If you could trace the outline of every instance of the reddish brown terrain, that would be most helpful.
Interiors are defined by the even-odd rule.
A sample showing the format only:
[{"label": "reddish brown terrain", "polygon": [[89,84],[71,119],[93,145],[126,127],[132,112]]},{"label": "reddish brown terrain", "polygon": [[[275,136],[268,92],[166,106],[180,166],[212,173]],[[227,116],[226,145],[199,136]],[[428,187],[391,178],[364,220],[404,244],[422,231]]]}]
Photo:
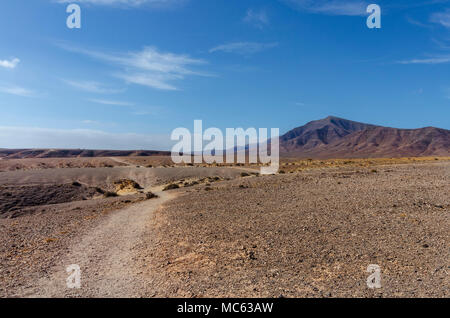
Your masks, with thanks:
[{"label": "reddish brown terrain", "polygon": [[356,122],[331,116],[324,119],[311,122],[303,126],[292,130],[280,137],[280,150],[283,155],[289,157],[312,158],[364,158],[397,157],[438,156],[450,156],[450,131],[448,130],[431,127],[416,129],[401,129],[378,126]]},{"label": "reddish brown terrain", "polygon": [[[386,127],[362,123],[331,116],[327,118],[310,122],[303,126],[291,130],[280,137],[280,153],[283,157],[294,158],[319,158],[323,159],[338,158],[379,158],[402,157],[437,156],[450,156],[450,130],[431,127],[415,129],[402,129]],[[0,149],[0,159],[49,158],[86,158],[86,165],[97,166],[95,157],[130,157],[135,162],[145,165],[147,158],[155,157],[168,159],[171,153],[166,151],[142,150],[121,151],[113,150],[58,149]],[[171,164],[167,160],[164,164]],[[0,170],[2,165],[0,160]],[[112,163],[103,163],[109,165]]]},{"label": "reddish brown terrain", "polygon": [[[259,176],[259,165],[173,164],[170,157],[160,152],[61,150],[0,150],[0,297],[449,297],[449,255],[450,172],[449,131],[435,128],[408,130],[380,127],[330,117],[298,128],[281,137],[282,158],[279,175]],[[66,265],[78,264],[82,272],[82,289],[67,289]],[[366,287],[367,267],[372,263],[381,267],[382,287],[374,290]]]},{"label": "reddish brown terrain", "polygon": [[[46,158],[1,160],[24,168],[0,171],[0,297],[255,297],[449,297],[448,262],[449,258],[450,158],[441,157],[392,159],[284,160],[279,175],[259,176],[254,167],[175,166],[166,164],[162,158],[152,157],[95,158],[97,167],[84,167],[86,158]],[[78,264],[82,271],[82,289],[76,290],[66,288],[66,265]],[[368,264],[379,264],[382,272],[382,288],[375,290],[366,287],[367,269]]]},{"label": "reddish brown terrain", "polygon": [[59,158],[98,157],[114,157],[121,156],[119,157],[134,156],[166,156],[171,153],[164,151],[142,150],[131,150],[127,151],[115,150],[98,150],[76,149],[0,149],[0,158],[11,159],[38,158]]}]

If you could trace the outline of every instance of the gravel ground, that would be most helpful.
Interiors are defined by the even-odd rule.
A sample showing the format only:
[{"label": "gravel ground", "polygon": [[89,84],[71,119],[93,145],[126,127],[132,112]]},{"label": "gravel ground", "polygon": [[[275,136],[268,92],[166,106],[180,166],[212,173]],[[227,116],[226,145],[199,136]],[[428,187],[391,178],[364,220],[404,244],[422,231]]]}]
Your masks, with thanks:
[{"label": "gravel ground", "polygon": [[[183,168],[153,168],[117,167],[115,168],[85,168],[24,170],[0,172],[0,297],[43,296],[66,296],[66,292],[52,286],[55,276],[58,283],[62,271],[71,259],[77,259],[91,278],[101,272],[100,268],[117,269],[113,264],[126,269],[125,260],[131,261],[130,250],[139,240],[142,227],[150,225],[144,217],[150,217],[152,210],[158,207],[156,202],[162,203],[160,199],[154,199],[147,201],[144,193],[110,198],[100,198],[96,187],[100,186],[102,189],[115,191],[115,181],[125,178],[135,179],[149,191],[156,185],[163,184],[176,180],[220,175],[225,178],[239,177],[241,171],[236,169],[187,167]],[[74,295],[85,296],[137,295],[138,292],[120,288],[108,289],[104,286],[95,293],[95,287]],[[85,246],[93,246],[86,255],[86,259],[79,256]],[[118,271],[117,275],[124,278],[130,273]],[[116,286],[124,286],[125,282],[118,279]],[[160,198],[171,197],[163,193]],[[136,283],[135,290],[142,292]],[[94,284],[105,280],[93,280]],[[119,243],[126,244],[119,247]]]},{"label": "gravel ground", "polygon": [[[393,166],[378,166],[374,169],[358,168],[321,169],[300,173],[261,177],[251,177],[212,185],[210,192],[204,188],[196,189],[169,203],[166,209],[155,214],[155,242],[142,247],[142,257],[148,261],[146,275],[154,287],[152,293],[144,296],[169,297],[449,297],[449,262],[450,162],[430,164]],[[366,282],[369,275],[366,271],[369,264],[378,264],[381,269],[381,289],[368,289]]]},{"label": "gravel ground", "polygon": [[[187,188],[160,193],[160,198],[144,201],[144,194],[105,199],[90,200],[34,207],[32,212],[13,219],[0,219],[0,297],[305,297],[449,297],[449,262],[450,162],[437,163],[318,169],[274,176],[252,176],[226,181],[203,183]],[[191,168],[148,169],[141,177],[138,168],[90,169],[53,169],[42,171],[4,172],[9,185],[45,184],[54,176],[58,182],[76,179],[90,185],[89,181],[102,181],[111,170],[114,177],[140,176],[139,183],[147,187],[181,178],[196,176],[201,177],[217,175],[220,170]],[[65,289],[65,266],[78,263],[82,271],[82,288],[78,291]],[[374,290],[367,288],[366,280],[369,275],[366,271],[368,264],[378,264],[381,269],[382,287]],[[221,170],[224,177],[240,175],[239,169]]]},{"label": "gravel ground", "polygon": [[[68,252],[61,262],[50,271],[50,276],[40,279],[37,283],[33,293],[28,296],[36,297],[139,297],[148,285],[147,281],[142,277],[143,273],[138,266],[139,262],[135,250],[139,242],[145,241],[147,236],[143,236],[153,212],[165,202],[173,198],[175,194],[157,192],[158,198],[145,201],[112,213],[84,236],[80,240],[70,247]],[[80,267],[82,288],[78,289],[68,289],[66,285],[66,279],[68,275],[66,271],[66,265],[75,264]]]},{"label": "gravel ground", "polygon": [[132,204],[145,200],[145,194],[138,194],[124,197],[92,200],[40,206],[20,210],[23,215],[16,218],[0,219],[0,297],[22,297],[34,293],[34,288],[38,280],[51,274],[53,268],[62,264],[72,245],[79,241],[82,237],[97,227],[99,223],[116,210],[126,207]]}]

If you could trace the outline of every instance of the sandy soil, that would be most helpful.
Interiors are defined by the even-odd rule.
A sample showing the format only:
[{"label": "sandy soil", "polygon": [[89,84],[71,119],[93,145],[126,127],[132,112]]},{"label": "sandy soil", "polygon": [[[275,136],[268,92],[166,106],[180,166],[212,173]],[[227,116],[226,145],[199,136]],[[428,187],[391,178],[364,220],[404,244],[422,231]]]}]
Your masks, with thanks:
[{"label": "sandy soil", "polygon": [[[252,177],[212,185],[212,191],[194,190],[169,203],[166,209],[157,213],[155,223],[156,244],[148,245],[144,257],[150,261],[146,274],[155,287],[152,295],[159,297],[388,297],[450,297],[449,262],[450,162],[432,164],[381,166],[375,168],[346,168],[318,169],[300,173],[262,177]],[[373,290],[367,287],[366,280],[369,275],[366,270],[370,263],[381,266],[382,288]]]},{"label": "sandy soil", "polygon": [[41,169],[66,168],[96,168],[107,167],[122,166],[127,165],[108,158],[30,158],[28,159],[4,159],[0,160],[0,171],[32,170]]},{"label": "sandy soil", "polygon": [[[143,192],[158,188],[159,198],[147,200],[144,193],[115,197],[22,207],[15,218],[0,218],[0,297],[232,297],[449,297],[449,263],[450,161],[439,161],[417,164],[334,167],[323,167],[270,176],[241,175],[245,168],[196,167],[158,168],[138,168],[134,166],[106,168],[43,169],[0,173],[2,187],[12,189],[60,185],[70,186],[76,179],[86,191],[91,187],[114,188],[114,181],[125,178],[134,180],[144,187]],[[79,264],[82,271],[82,289],[74,290],[65,288],[66,265]],[[382,288],[374,290],[366,288],[368,264],[378,264],[382,271]],[[172,182],[178,184],[180,189],[160,193],[161,186]]]},{"label": "sandy soil", "polygon": [[82,236],[88,233],[112,213],[117,210],[146,200],[145,194],[137,194],[121,197],[117,197],[92,200],[70,202],[66,203],[23,208],[19,217],[13,218],[0,219],[0,297],[22,297],[33,293],[37,282],[43,277],[47,277],[53,273],[53,267],[64,265],[62,261],[69,251],[71,246],[78,242]]},{"label": "sandy soil", "polygon": [[[91,230],[71,247],[61,263],[51,270],[51,275],[38,281],[33,291],[25,296],[37,297],[141,297],[144,290],[148,291],[150,286],[143,276],[143,271],[137,266],[140,262],[138,257],[135,253],[136,246],[142,241],[146,241],[148,237],[144,234],[154,211],[167,201],[176,196],[172,193],[152,190],[160,197],[145,201],[117,211],[111,214]],[[68,289],[66,285],[67,269],[62,264],[76,264],[80,266],[82,277],[82,289]]]},{"label": "sandy soil", "polygon": [[[0,253],[0,297],[27,296],[56,294],[53,290],[36,291],[37,284],[44,276],[49,279],[55,275],[55,268],[61,269],[70,252],[74,255],[83,248],[73,246],[78,242],[96,242],[97,235],[112,238],[117,245],[117,238],[128,238],[123,241],[132,244],[120,250],[125,251],[133,244],[132,238],[139,238],[138,230],[121,226],[121,221],[131,221],[130,226],[148,226],[147,222],[127,216],[150,213],[153,205],[157,205],[162,199],[152,199],[148,201],[145,193],[155,186],[168,184],[173,180],[205,179],[204,184],[208,177],[221,178],[231,178],[240,176],[240,170],[220,168],[138,168],[133,166],[110,168],[67,168],[8,171],[0,173]],[[117,191],[117,180],[136,180],[146,189],[138,189],[130,194],[123,190],[125,196],[104,198],[98,191]],[[99,239],[98,250],[105,248],[105,254],[115,245],[111,241],[102,243]],[[101,232],[102,228],[115,230],[121,233]],[[111,222],[107,220],[111,215],[118,215]],[[164,201],[168,194],[164,193],[160,196]],[[128,232],[137,234],[131,238]],[[122,257],[116,254],[117,259]]]}]

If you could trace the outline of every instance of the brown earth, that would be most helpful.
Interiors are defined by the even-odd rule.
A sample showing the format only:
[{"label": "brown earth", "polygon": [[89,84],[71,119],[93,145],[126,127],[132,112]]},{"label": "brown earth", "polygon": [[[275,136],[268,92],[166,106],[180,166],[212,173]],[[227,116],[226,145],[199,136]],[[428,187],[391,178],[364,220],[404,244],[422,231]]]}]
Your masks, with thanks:
[{"label": "brown earth", "polygon": [[352,121],[332,116],[323,119],[310,122],[303,126],[293,129],[280,137],[280,151],[282,155],[289,157],[312,158],[365,158],[388,157],[429,156],[450,156],[450,130],[430,127],[415,129],[401,129],[371,125]]},{"label": "brown earth", "polygon": [[95,157],[128,156],[169,156],[171,152],[164,151],[142,150],[128,150],[124,151],[118,150],[98,150],[76,149],[0,149],[0,158],[14,159],[35,158],[67,158],[86,157],[91,158]]},{"label": "brown earth", "polygon": [[[359,167],[316,169],[299,173],[260,177],[250,177],[213,185],[209,192],[203,187],[192,191],[170,202],[165,209],[156,213],[151,244],[143,245],[140,256],[146,263],[145,270],[151,285],[145,296],[168,297],[449,297],[450,237],[448,229],[450,225],[450,162],[377,166],[377,170]],[[367,287],[366,280],[369,275],[366,271],[370,263],[381,266],[382,288],[373,290]]]},{"label": "brown earth", "polygon": [[[44,296],[61,297],[229,297],[234,296],[257,297],[449,297],[449,194],[450,160],[443,158],[409,158],[394,162],[389,159],[314,161],[284,160],[285,175],[259,176],[245,167],[180,167],[138,168],[134,166],[119,166],[112,168],[47,169],[0,172],[2,199],[9,191],[27,198],[14,214],[0,220],[0,297]],[[65,289],[65,266],[74,263],[82,267],[82,289],[74,290]],[[382,289],[370,290],[366,285],[368,264],[380,264],[382,277]],[[118,185],[137,190],[136,194],[106,198],[86,195],[97,187],[115,192]],[[73,195],[70,202],[43,205],[37,189],[43,189],[43,193],[59,192],[55,198]],[[179,189],[161,192],[162,187],[171,183],[179,185]],[[149,200],[144,192],[154,191],[160,197]]]},{"label": "brown earth", "polygon": [[13,218],[18,216],[22,213],[24,213],[23,208],[32,207],[55,204],[91,199],[95,196],[101,195],[101,190],[93,187],[87,187],[76,182],[68,184],[64,184],[46,185],[42,184],[38,185],[16,186],[0,186],[0,218],[4,218],[6,217]]}]

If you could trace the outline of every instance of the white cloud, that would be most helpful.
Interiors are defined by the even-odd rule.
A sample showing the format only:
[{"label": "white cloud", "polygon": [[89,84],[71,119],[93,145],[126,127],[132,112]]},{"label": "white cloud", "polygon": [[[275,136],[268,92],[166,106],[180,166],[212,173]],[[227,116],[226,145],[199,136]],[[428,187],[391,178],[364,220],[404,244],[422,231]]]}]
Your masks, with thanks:
[{"label": "white cloud", "polygon": [[100,124],[100,122],[92,120],[83,120],[82,123],[87,125],[91,125]]},{"label": "white cloud", "polygon": [[450,28],[450,9],[445,10],[447,11],[435,13],[431,15],[431,19],[430,17],[431,22],[440,24],[445,27],[448,28]]},{"label": "white cloud", "polygon": [[16,58],[11,59],[13,60],[0,60],[0,67],[8,68],[13,69],[20,63],[20,59]]},{"label": "white cloud", "polygon": [[283,2],[299,10],[320,14],[332,15],[355,16],[363,16],[367,14],[366,11],[367,6],[369,3],[364,1],[358,0],[280,0]]},{"label": "white cloud", "polygon": [[265,11],[261,10],[257,11],[253,9],[248,9],[246,13],[246,15],[243,19],[243,21],[252,25],[259,28],[263,28],[264,26],[269,24],[269,20]]},{"label": "white cloud", "polygon": [[204,60],[191,58],[187,55],[160,52],[155,47],[146,47],[142,50],[137,52],[119,53],[107,53],[68,46],[64,44],[59,44],[60,47],[69,51],[83,54],[107,63],[111,63],[121,69],[120,73],[116,71],[115,76],[124,80],[129,83],[141,85],[161,90],[176,90],[177,88],[172,82],[178,80],[182,80],[187,76],[211,76],[203,72],[195,71],[190,68],[193,65],[201,65],[206,63]]},{"label": "white cloud", "polygon": [[235,43],[230,43],[217,46],[209,50],[210,53],[221,51],[222,52],[231,53],[235,53],[244,55],[248,55],[260,52],[261,51],[275,47],[279,44],[275,42],[273,43],[268,43],[246,42],[233,42]]},{"label": "white cloud", "polygon": [[63,82],[73,87],[87,92],[103,94],[111,94],[123,92],[124,90],[113,89],[105,87],[103,84],[93,81],[78,81],[62,79]]},{"label": "white cloud", "polygon": [[170,135],[151,135],[131,133],[111,133],[98,130],[86,129],[54,129],[30,127],[16,127],[0,126],[0,144],[5,148],[58,148],[105,149],[128,150],[142,149],[149,150],[169,150],[174,143],[170,139]]},{"label": "white cloud", "polygon": [[119,106],[132,106],[135,104],[131,103],[122,101],[109,100],[101,99],[88,99],[88,101],[95,103],[106,105]]},{"label": "white cloud", "polygon": [[16,86],[3,86],[1,87],[0,88],[0,92],[8,94],[26,97],[32,97],[36,95],[37,94],[33,91],[22,87]]},{"label": "white cloud", "polygon": [[138,112],[133,112],[132,114],[137,116],[141,116],[152,115],[154,114],[154,112],[148,111],[136,111]]},{"label": "white cloud", "polygon": [[417,59],[406,60],[398,62],[398,63],[403,64],[436,64],[449,63],[450,61],[450,56],[443,56],[439,57],[433,57],[429,58]]},{"label": "white cloud", "polygon": [[116,76],[123,79],[128,83],[141,85],[161,90],[177,90],[177,87],[168,83],[169,80],[180,79],[180,77],[173,76],[161,74],[117,74]]}]

